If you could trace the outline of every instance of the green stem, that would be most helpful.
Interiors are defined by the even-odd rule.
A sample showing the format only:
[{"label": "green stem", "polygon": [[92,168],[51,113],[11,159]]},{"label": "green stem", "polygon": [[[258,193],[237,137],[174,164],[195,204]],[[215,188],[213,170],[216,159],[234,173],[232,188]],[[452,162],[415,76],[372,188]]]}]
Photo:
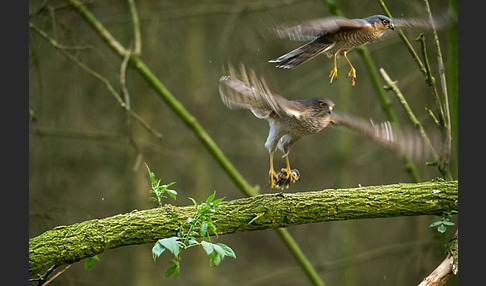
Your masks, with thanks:
[{"label": "green stem", "polygon": [[401,92],[395,80],[393,82],[389,76],[383,68],[380,68],[380,72],[385,81],[388,85],[393,91],[402,107],[412,123],[418,130],[420,134],[431,151],[434,158],[434,162],[438,162],[438,155],[435,149],[432,145],[422,125],[413,112],[410,107],[407,101]]},{"label": "green stem", "polygon": [[130,9],[130,13],[132,17],[133,26],[134,32],[134,41],[135,41],[133,54],[134,53],[136,55],[140,55],[141,53],[141,39],[140,26],[139,19],[134,0],[128,0],[128,4]]},{"label": "green stem", "polygon": [[[405,45],[411,54],[417,65],[420,70],[426,78],[426,82],[431,88],[435,98],[440,126],[439,126],[444,137],[443,144],[443,150],[440,155],[438,167],[440,172],[448,179],[452,179],[449,168],[449,156],[450,158],[452,140],[450,118],[449,98],[447,90],[447,84],[445,74],[445,70],[441,53],[440,44],[434,24],[428,0],[424,0],[427,14],[432,25],[432,29],[434,38],[434,43],[436,47],[439,69],[439,73],[444,99],[444,107],[443,109],[439,94],[437,90],[434,78],[431,73],[426,52],[425,44],[423,36],[418,38],[422,45],[422,52],[425,64],[423,64],[417,54],[404,34],[399,30],[399,35]],[[387,16],[392,17],[383,0],[377,0]]]},{"label": "green stem", "polygon": [[[451,107],[451,125],[453,141],[455,164],[454,173],[454,177],[457,178],[458,150],[458,29],[456,24],[454,27],[451,27],[448,33],[448,49],[447,47],[448,55],[448,88]],[[458,0],[450,0],[449,3],[450,8],[457,16],[458,6]]]},{"label": "green stem", "polygon": [[[136,69],[147,81],[158,94],[196,135],[234,182],[247,196],[255,196],[259,194],[258,190],[250,185],[241,175],[199,123],[157,78],[139,57],[138,55],[134,55],[130,58],[130,62],[134,65]],[[73,6],[98,33],[109,46],[112,47],[117,54],[122,57],[126,54],[126,51],[97,20],[84,6],[83,4],[76,0],[65,0]],[[286,245],[292,245],[291,251],[299,262],[304,255],[297,244],[293,240],[289,233],[288,235],[281,236]],[[303,270],[307,273],[315,272],[311,264],[307,263],[306,269]],[[317,281],[321,279],[317,276],[313,275],[308,277],[312,281]],[[318,285],[325,285],[321,280]],[[300,252],[300,255],[296,256],[294,255]]]},{"label": "green stem", "polygon": [[[400,130],[399,125],[398,127],[397,117],[392,104],[388,97],[380,79],[379,73],[377,68],[369,53],[368,49],[365,47],[359,47],[358,51],[362,58],[369,73],[372,84],[375,90],[382,107],[382,108],[386,115],[388,120],[393,124],[394,124],[397,130]],[[414,162],[411,158],[407,156],[403,156],[403,160],[405,169],[411,178],[413,182],[420,182],[421,180],[420,176]]]},{"label": "green stem", "polygon": [[[402,31],[398,30],[398,35],[416,63],[420,70],[425,76],[426,74],[426,70],[418,55],[405,35]],[[378,0],[378,1],[384,12],[387,17],[393,18],[383,0]]]},{"label": "green stem", "polygon": [[301,268],[309,278],[314,285],[321,286],[325,285],[315,269],[302,251],[297,243],[291,235],[286,228],[276,228],[277,233],[284,242],[287,247],[291,252],[297,261]]},{"label": "green stem", "polygon": [[172,94],[157,78],[139,57],[134,56],[130,59],[136,69],[147,81],[152,88],[156,91],[160,98],[166,102],[171,108],[195,134],[218,162],[237,186],[248,196],[254,196],[258,194],[258,190],[250,185],[236,169],[226,156],[200,124],[195,117],[190,114],[187,110]]},{"label": "green stem", "polygon": [[[449,102],[449,97],[447,89],[447,84],[444,64],[438,36],[434,24],[430,7],[428,0],[424,0],[424,1],[428,15],[433,27],[433,31],[434,43],[436,48],[437,54],[437,58],[439,69],[439,75],[442,91],[444,107],[445,111],[441,111],[445,114],[444,131],[445,135],[444,144],[444,150],[441,155],[441,164],[438,166],[448,172],[449,172],[449,164],[451,149],[452,151],[452,143],[451,120]],[[448,179],[451,180],[452,178],[449,173]]]}]

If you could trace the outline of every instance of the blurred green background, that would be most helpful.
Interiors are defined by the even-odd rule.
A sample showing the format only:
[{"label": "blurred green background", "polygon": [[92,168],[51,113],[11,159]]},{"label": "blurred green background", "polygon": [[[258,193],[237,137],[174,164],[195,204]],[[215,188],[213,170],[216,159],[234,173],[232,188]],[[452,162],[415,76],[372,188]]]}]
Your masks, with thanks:
[{"label": "blurred green background", "polygon": [[[244,196],[194,135],[133,69],[128,68],[126,84],[132,109],[164,136],[160,141],[133,120],[128,124],[126,113],[101,82],[85,72],[32,30],[29,34],[29,108],[34,113],[29,125],[29,236],[33,237],[54,227],[156,206],[149,199],[150,181],[144,165],[137,162],[138,151],[154,173],[165,183],[175,181],[174,189],[179,193],[177,201],[166,199],[166,203],[190,206],[189,196],[201,201],[214,191],[230,200]],[[142,59],[174,95],[196,118],[250,184],[259,186],[262,193],[276,192],[267,186],[268,152],[264,147],[269,125],[246,110],[232,112],[222,104],[218,91],[219,79],[228,63],[236,65],[242,62],[265,77],[274,91],[289,99],[303,99],[324,95],[335,102],[335,109],[376,121],[387,120],[357,50],[347,54],[357,71],[357,82],[354,88],[346,77],[349,68],[344,58],[338,61],[339,79],[330,86],[327,78],[334,62],[322,55],[294,70],[281,70],[266,62],[297,47],[302,43],[279,39],[271,31],[273,25],[328,16],[331,12],[322,1],[140,1],[136,3],[140,19],[142,38]],[[456,231],[454,227],[443,235],[428,227],[437,217],[422,216],[319,223],[289,227],[290,231],[327,285],[416,285],[445,258],[443,244]],[[76,263],[50,285],[310,285],[305,275],[273,230],[219,236],[215,241],[231,245],[238,259],[227,258],[218,268],[211,268],[203,249],[192,249],[184,253],[180,275],[176,280],[164,278],[170,256],[164,253],[154,264],[151,253],[152,244],[125,247],[104,252],[91,270],[86,271],[82,262]],[[321,133],[301,139],[292,149],[290,156],[292,167],[299,169],[302,178],[285,192],[292,192],[386,184],[411,181],[400,156],[356,134],[336,128],[326,128]],[[80,16],[61,1],[29,1],[29,20],[63,45],[88,48],[67,50],[81,61],[105,77],[120,91],[120,58],[110,50]],[[395,34],[366,46],[378,67],[383,67],[398,84],[418,118],[428,131],[436,127],[425,108],[435,110],[435,104],[429,88],[409,53]],[[124,46],[133,44],[133,29],[128,6],[125,1],[95,1],[87,4],[88,8]],[[359,18],[383,13],[377,1],[335,1],[348,18]],[[398,17],[426,16],[423,0],[409,1],[388,1],[389,12]],[[422,181],[430,180],[441,175],[435,167],[425,166],[425,162],[416,162]],[[432,71],[438,80],[436,55],[431,33],[425,33]],[[447,68],[449,31],[440,31],[439,35],[444,60]],[[401,124],[411,126],[393,94],[388,92]],[[447,1],[430,0],[433,13],[447,9]],[[414,41],[421,31],[405,31],[415,49],[420,51],[420,45]],[[277,152],[275,163],[276,170],[285,165]],[[452,173],[457,175],[457,163],[452,160]],[[452,278],[447,285],[457,285],[457,278]],[[130,137],[136,141],[139,150],[132,144]]]}]

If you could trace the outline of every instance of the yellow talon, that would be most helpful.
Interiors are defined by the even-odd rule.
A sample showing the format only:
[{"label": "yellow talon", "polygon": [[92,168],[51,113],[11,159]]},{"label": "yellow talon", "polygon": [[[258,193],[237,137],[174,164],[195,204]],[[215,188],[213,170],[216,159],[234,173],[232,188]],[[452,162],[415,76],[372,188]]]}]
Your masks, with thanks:
[{"label": "yellow talon", "polygon": [[348,73],[348,77],[350,77],[353,86],[355,85],[356,71],[355,69],[347,57],[347,51],[343,53],[344,57],[348,63],[351,68],[350,72]]},{"label": "yellow talon", "polygon": [[337,78],[337,69],[336,67],[332,70],[331,71],[329,76],[330,80],[330,84],[332,84],[332,80],[333,82],[334,78]]},{"label": "yellow talon", "polygon": [[336,78],[337,78],[337,69],[336,60],[337,54],[338,53],[334,54],[334,67],[331,71],[330,75],[329,76],[330,80],[330,84],[332,84],[333,79]]},{"label": "yellow talon", "polygon": [[287,175],[286,176],[286,180],[289,180],[290,178],[290,183],[292,183],[298,180],[296,176],[292,173],[292,170],[286,168],[282,168],[281,170],[282,174],[284,171]]},{"label": "yellow talon", "polygon": [[278,181],[278,175],[275,173],[273,165],[273,152],[274,151],[270,152],[270,166],[269,177],[270,185],[273,190],[274,186],[275,181],[279,182]]},{"label": "yellow talon", "polygon": [[352,68],[348,74],[348,77],[350,77],[353,87],[355,85],[356,71],[353,66]]},{"label": "yellow talon", "polygon": [[272,167],[269,172],[269,177],[270,185],[273,190],[275,182],[276,181],[278,181],[278,176],[275,172],[273,168],[274,167]]}]

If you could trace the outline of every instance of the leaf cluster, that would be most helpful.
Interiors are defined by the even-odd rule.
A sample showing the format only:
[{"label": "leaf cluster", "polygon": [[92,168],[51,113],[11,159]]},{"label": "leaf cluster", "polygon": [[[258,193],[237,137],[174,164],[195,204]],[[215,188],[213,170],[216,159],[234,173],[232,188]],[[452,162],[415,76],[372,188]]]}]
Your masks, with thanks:
[{"label": "leaf cluster", "polygon": [[[187,249],[194,246],[201,246],[209,257],[211,266],[218,266],[226,256],[236,258],[234,251],[228,246],[222,243],[212,243],[210,237],[210,233],[217,235],[216,230],[216,226],[211,218],[211,213],[218,211],[218,205],[224,198],[214,200],[216,192],[214,192],[202,203],[198,204],[194,198],[188,198],[194,203],[195,211],[194,216],[188,217],[184,223],[182,223],[176,236],[161,239],[157,241],[152,249],[152,254],[154,261],[167,249],[174,255],[174,259],[168,260],[171,265],[165,272],[166,278],[172,275],[175,280],[179,274],[181,257],[182,252]],[[197,241],[196,237],[202,237],[201,241]]]},{"label": "leaf cluster", "polygon": [[176,183],[172,182],[168,184],[165,184],[161,185],[161,179],[156,180],[158,179],[155,178],[155,174],[152,172],[147,164],[145,164],[149,174],[151,183],[151,190],[148,192],[155,195],[155,197],[148,198],[152,201],[157,202],[158,206],[158,207],[162,207],[162,198],[166,198],[165,194],[167,194],[176,201],[177,193],[175,190],[169,189],[167,188]]},{"label": "leaf cluster", "polygon": [[452,218],[453,214],[457,214],[458,212],[454,210],[452,210],[452,211],[444,213],[439,221],[433,222],[435,223],[430,224],[429,228],[437,227],[437,231],[441,233],[445,233],[447,229],[447,226],[452,226],[456,224],[450,221]]}]

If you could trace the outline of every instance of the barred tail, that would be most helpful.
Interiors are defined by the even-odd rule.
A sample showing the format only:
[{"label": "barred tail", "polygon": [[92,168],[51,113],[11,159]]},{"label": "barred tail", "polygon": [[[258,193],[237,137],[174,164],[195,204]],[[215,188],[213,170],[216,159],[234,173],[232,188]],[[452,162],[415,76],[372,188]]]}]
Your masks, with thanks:
[{"label": "barred tail", "polygon": [[291,69],[296,67],[310,60],[318,55],[323,52],[331,48],[333,44],[323,43],[321,39],[319,38],[302,46],[290,52],[275,59],[269,60],[270,63],[278,63],[277,68]]}]

